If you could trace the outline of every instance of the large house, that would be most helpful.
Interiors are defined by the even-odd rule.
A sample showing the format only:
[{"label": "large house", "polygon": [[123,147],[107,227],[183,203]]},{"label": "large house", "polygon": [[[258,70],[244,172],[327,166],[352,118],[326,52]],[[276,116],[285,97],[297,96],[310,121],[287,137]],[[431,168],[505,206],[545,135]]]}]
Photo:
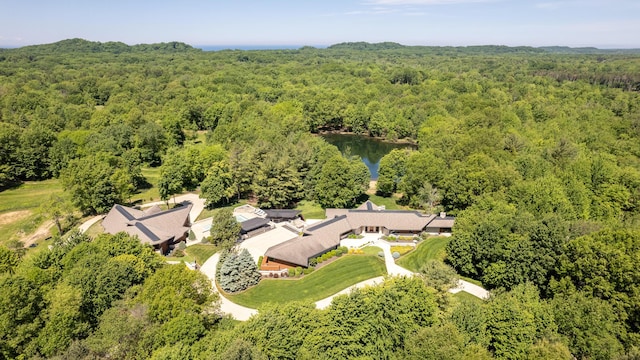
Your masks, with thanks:
[{"label": "large house", "polygon": [[307,228],[298,237],[274,246],[268,249],[265,254],[266,262],[280,264],[285,267],[298,266],[308,267],[310,259],[319,256],[340,246],[340,240],[344,239],[348,234],[377,233],[384,235],[411,235],[426,232],[434,234],[446,234],[451,232],[455,218],[442,213],[438,215],[426,215],[417,211],[397,210],[387,210],[368,201],[356,209],[326,209],[327,220]]},{"label": "large house", "polygon": [[112,208],[103,220],[102,225],[107,233],[115,234],[119,232],[124,232],[130,235],[137,236],[142,243],[150,244],[157,250],[165,254],[169,251],[171,246],[179,242],[186,240],[191,226],[189,214],[193,204],[186,203],[181,206],[164,211],[157,206],[153,206],[143,211],[137,209],[116,204]]}]

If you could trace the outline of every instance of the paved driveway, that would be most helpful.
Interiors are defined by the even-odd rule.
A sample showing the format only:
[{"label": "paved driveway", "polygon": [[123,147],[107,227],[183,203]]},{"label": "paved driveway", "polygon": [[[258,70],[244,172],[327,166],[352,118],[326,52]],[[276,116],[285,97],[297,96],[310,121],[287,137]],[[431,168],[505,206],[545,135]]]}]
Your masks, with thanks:
[{"label": "paved driveway", "polygon": [[[175,202],[178,203],[185,201],[190,201],[192,204],[192,208],[190,211],[190,219],[193,223],[204,209],[205,199],[200,198],[197,194],[187,193],[189,194],[180,195],[175,197]],[[142,208],[149,207],[155,205],[162,205],[167,203],[163,201],[155,202],[140,205]],[[173,198],[168,200],[170,203],[174,202]]]},{"label": "paved driveway", "polygon": [[212,286],[215,292],[219,294],[220,300],[220,309],[222,313],[231,315],[235,319],[241,321],[246,321],[253,315],[257,314],[257,310],[248,308],[234,303],[224,297],[219,293],[215,283],[215,277],[217,264],[219,260],[220,254],[216,253],[211,257],[201,266],[200,271],[208,277],[212,283]]}]

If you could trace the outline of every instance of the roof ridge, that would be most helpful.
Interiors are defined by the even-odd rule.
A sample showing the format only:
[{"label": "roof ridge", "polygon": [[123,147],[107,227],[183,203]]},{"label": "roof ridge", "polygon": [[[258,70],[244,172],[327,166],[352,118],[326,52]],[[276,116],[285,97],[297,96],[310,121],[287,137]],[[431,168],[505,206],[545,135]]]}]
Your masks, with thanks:
[{"label": "roof ridge", "polygon": [[193,206],[193,204],[189,204],[187,205],[182,206],[178,207],[175,207],[171,209],[164,210],[164,211],[153,214],[152,214],[138,218],[135,220],[141,221],[160,216],[179,211],[184,210]]},{"label": "roof ridge", "polygon": [[343,219],[347,218],[347,214],[345,214],[334,217],[333,219],[328,220],[315,224],[305,230],[309,231],[313,231],[334,223]]}]

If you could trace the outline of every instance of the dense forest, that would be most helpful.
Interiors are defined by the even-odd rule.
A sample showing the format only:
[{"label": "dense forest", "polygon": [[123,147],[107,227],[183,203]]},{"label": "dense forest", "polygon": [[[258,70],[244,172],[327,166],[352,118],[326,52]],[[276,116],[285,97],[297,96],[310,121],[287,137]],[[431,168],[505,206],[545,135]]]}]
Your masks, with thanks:
[{"label": "dense forest", "polygon": [[[447,212],[458,216],[445,261],[459,274],[481,281],[494,295],[484,303],[460,301],[446,294],[445,268],[427,269],[422,277],[395,280],[339,298],[325,311],[304,302],[266,308],[250,321],[241,324],[219,316],[209,283],[199,273],[164,264],[153,252],[126,236],[102,236],[92,240],[75,232],[57,239],[51,250],[30,256],[0,246],[0,357],[79,359],[113,358],[200,359],[324,359],[363,358],[398,359],[527,358],[634,359],[640,357],[640,141],[640,56],[631,52],[495,46],[455,47],[408,47],[397,44],[344,43],[321,49],[238,51],[205,52],[180,43],[129,46],[121,43],[97,43],[76,39],[45,45],[0,50],[0,189],[11,189],[22,182],[59,178],[75,207],[86,214],[105,213],[115,202],[125,202],[147,184],[141,167],[159,167],[161,198],[198,188],[210,208],[247,198],[266,208],[288,208],[305,199],[327,207],[354,207],[370,182],[367,169],[358,159],[346,157],[315,134],[334,129],[393,141],[407,139],[418,144],[418,150],[394,150],[381,160],[378,192],[408,207]],[[197,147],[184,145],[195,133],[206,134],[206,142]]]}]

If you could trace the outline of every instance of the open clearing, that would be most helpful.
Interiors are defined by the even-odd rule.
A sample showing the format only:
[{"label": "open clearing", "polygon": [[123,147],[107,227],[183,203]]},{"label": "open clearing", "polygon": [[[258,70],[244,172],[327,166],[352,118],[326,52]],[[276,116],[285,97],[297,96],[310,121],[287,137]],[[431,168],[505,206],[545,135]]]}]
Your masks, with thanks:
[{"label": "open clearing", "polygon": [[2,214],[0,214],[0,226],[2,226],[13,223],[17,221],[19,221],[31,215],[31,211],[27,210],[23,210],[19,211],[15,211]]},{"label": "open clearing", "polygon": [[16,187],[4,190],[0,194],[0,234],[4,234],[0,240],[0,244],[5,244],[14,240],[18,240],[31,243],[46,238],[49,234],[50,224],[42,224],[46,220],[37,212],[38,207],[52,195],[62,193],[62,187],[57,178],[43,181],[32,181],[26,182]]}]

